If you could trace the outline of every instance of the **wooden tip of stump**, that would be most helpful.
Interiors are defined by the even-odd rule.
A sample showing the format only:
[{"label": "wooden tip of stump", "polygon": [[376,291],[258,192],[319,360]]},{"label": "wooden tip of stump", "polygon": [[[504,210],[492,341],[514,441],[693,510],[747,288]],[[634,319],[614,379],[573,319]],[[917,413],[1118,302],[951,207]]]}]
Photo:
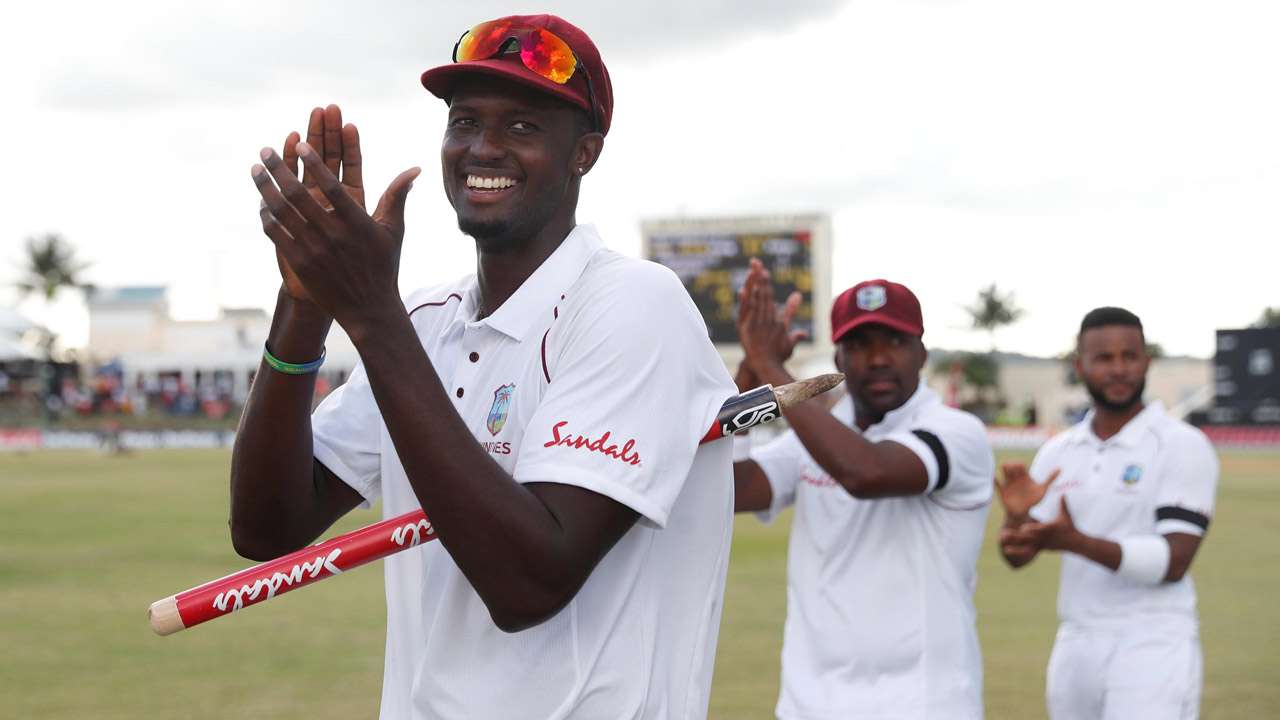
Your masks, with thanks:
[{"label": "wooden tip of stump", "polygon": [[148,611],[148,617],[151,627],[158,635],[167,636],[185,628],[178,610],[175,595],[153,602]]},{"label": "wooden tip of stump", "polygon": [[775,388],[775,394],[781,406],[787,408],[826,392],[832,389],[845,380],[843,374],[837,373],[827,373]]}]

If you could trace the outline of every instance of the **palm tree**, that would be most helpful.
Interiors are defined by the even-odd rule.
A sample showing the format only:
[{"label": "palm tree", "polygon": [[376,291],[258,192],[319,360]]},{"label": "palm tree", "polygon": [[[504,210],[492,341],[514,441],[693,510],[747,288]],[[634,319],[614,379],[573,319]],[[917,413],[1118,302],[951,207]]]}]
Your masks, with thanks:
[{"label": "palm tree", "polygon": [[1001,294],[998,290],[997,285],[994,283],[980,290],[974,304],[965,308],[970,317],[972,329],[988,332],[991,343],[991,353],[996,351],[995,332],[1000,328],[1014,323],[1023,316],[1024,310],[1016,306],[1013,293]]},{"label": "palm tree", "polygon": [[41,236],[28,237],[26,241],[25,276],[15,284],[22,296],[39,293],[47,303],[53,301],[63,288],[77,288],[88,289],[89,285],[79,280],[79,275],[90,264],[76,259],[74,247],[59,234],[48,233]]},{"label": "palm tree", "polygon": [[[88,267],[89,263],[77,259],[75,249],[65,238],[56,233],[47,233],[40,236],[31,236],[26,239],[26,253],[22,269],[24,275],[15,285],[22,297],[36,295],[46,308],[56,299],[63,289],[79,289],[87,293],[93,292],[93,286],[80,280],[80,273]],[[56,348],[58,335],[42,327],[37,341],[48,361],[53,362],[58,352]]]}]

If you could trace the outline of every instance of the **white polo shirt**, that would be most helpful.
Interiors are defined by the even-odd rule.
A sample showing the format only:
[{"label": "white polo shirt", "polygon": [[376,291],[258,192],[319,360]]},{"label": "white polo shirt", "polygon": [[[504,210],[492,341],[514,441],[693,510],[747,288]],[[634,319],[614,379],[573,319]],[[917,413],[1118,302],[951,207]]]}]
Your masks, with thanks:
[{"label": "white polo shirt", "polygon": [[[1137,535],[1184,533],[1203,536],[1212,516],[1219,469],[1217,456],[1204,433],[1166,414],[1160,402],[1151,402],[1115,435],[1103,442],[1092,431],[1092,410],[1080,423],[1051,439],[1038,451],[1029,472],[1037,482],[1044,482],[1055,468],[1062,473],[1030,515],[1044,522],[1058,517],[1060,499],[1064,493],[1073,522],[1083,533],[1114,541]],[[1151,586],[1125,578],[1097,563],[1069,552],[1062,557],[1058,610],[1061,622],[1089,626],[1125,625],[1140,617],[1146,622],[1161,618],[1174,625],[1194,630],[1196,623],[1196,597],[1190,573],[1177,582]]]},{"label": "white polo shirt", "polygon": [[[750,454],[767,475],[774,495],[766,520],[788,505],[796,505],[788,554],[788,606],[782,655],[782,688],[776,715],[783,720],[844,720],[850,718],[982,718],[982,666],[972,599],[976,583],[976,566],[993,488],[994,457],[983,425],[975,416],[944,406],[934,391],[921,384],[907,402],[862,433],[869,441],[897,441],[918,455],[928,471],[927,491],[921,495],[866,500],[853,497],[813,460],[793,431]],[[831,412],[842,422],[854,429],[852,399],[846,397]]]},{"label": "white polo shirt", "polygon": [[[668,269],[605,249],[593,228],[580,225],[499,309],[477,321],[478,289],[474,275],[448,286],[414,292],[406,301],[417,333],[457,410],[482,445],[517,481],[573,484],[607,496],[639,512],[641,519],[609,552],[566,608],[537,627],[509,635],[495,627],[483,602],[438,541],[385,560],[388,625],[381,718],[481,720],[503,718],[703,718],[707,711],[730,541],[733,502],[730,442],[697,444],[735,387],[684,287]],[[312,417],[316,458],[370,501],[381,495],[385,518],[420,508],[373,399],[363,367],[356,367],[349,381],[326,399]]]}]

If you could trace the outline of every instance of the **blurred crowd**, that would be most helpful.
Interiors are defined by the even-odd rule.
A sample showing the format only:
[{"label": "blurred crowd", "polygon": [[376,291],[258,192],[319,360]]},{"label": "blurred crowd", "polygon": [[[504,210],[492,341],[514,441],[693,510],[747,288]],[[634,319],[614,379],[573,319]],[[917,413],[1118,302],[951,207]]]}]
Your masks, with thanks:
[{"label": "blurred crowd", "polygon": [[[77,364],[49,364],[26,377],[0,369],[0,424],[40,419],[51,424],[78,418],[160,417],[234,422],[242,408],[254,372],[247,372],[247,381],[238,386],[232,371],[217,371],[188,373],[170,372],[125,374],[118,365],[107,363],[83,374]],[[317,380],[317,403],[345,379],[345,373],[321,373]]]}]

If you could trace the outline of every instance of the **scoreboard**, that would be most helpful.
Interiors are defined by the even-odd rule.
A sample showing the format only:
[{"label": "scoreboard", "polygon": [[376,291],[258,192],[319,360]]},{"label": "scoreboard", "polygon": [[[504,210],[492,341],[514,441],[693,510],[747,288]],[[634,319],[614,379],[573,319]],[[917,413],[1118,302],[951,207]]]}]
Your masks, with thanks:
[{"label": "scoreboard", "polygon": [[642,230],[645,257],[669,268],[679,277],[705,320],[712,340],[717,345],[735,345],[738,341],[736,327],[739,292],[745,280],[750,258],[758,258],[770,272],[778,302],[782,302],[794,291],[801,293],[802,301],[793,321],[793,329],[804,329],[810,334],[805,346],[821,345],[830,332],[825,317],[830,306],[829,221],[825,216],[793,216],[789,217],[659,221],[643,223]]},{"label": "scoreboard", "polygon": [[1280,327],[1217,330],[1214,362],[1215,398],[1209,413],[1210,422],[1217,424],[1280,424]]}]

